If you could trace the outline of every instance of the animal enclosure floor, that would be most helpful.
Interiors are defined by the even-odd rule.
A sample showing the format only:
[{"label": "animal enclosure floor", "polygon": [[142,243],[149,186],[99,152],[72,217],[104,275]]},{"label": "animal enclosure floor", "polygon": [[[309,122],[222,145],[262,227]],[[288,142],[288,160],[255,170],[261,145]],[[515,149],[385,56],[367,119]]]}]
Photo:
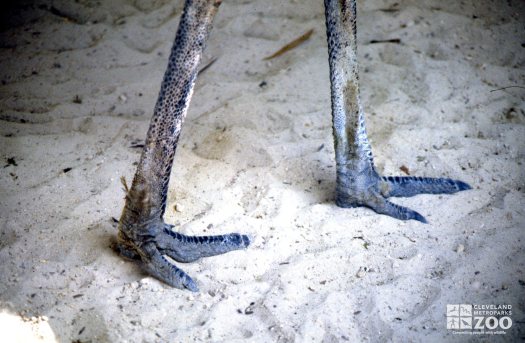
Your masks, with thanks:
[{"label": "animal enclosure floor", "polygon": [[[41,0],[3,9],[0,24],[0,142],[2,163],[0,177],[0,333],[67,342],[433,342],[512,341],[524,336],[525,122],[525,4],[520,1],[358,1],[358,29],[361,93],[378,170],[386,175],[411,175],[455,178],[469,183],[474,189],[449,196],[425,195],[392,201],[421,212],[430,223],[404,222],[376,214],[366,208],[342,209],[334,205],[335,173],[323,0],[225,0],[220,9],[202,63],[216,61],[200,74],[174,163],[166,219],[184,234],[201,235],[238,232],[254,237],[250,248],[180,266],[195,279],[202,291],[196,294],[171,288],[142,272],[138,266],[117,256],[110,247],[124,202],[121,175],[131,182],[182,9],[182,1],[144,0],[92,1]],[[458,335],[447,329],[446,304],[511,304],[513,325],[504,336]],[[306,41],[274,58],[263,60],[310,30],[315,30]]]}]

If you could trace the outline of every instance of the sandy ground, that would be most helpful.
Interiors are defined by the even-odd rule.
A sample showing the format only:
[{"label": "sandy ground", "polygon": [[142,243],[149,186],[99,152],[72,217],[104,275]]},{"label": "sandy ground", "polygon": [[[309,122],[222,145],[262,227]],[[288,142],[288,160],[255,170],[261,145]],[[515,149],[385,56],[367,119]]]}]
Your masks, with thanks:
[{"label": "sandy ground", "polygon": [[[166,218],[185,234],[216,234],[236,231],[253,235],[255,243],[247,249],[181,266],[199,283],[200,294],[173,289],[144,274],[136,265],[120,258],[110,248],[124,199],[119,177],[132,178],[182,9],[181,1],[158,0],[80,1],[35,1],[2,10],[0,41],[0,140],[2,164],[0,171],[0,334],[8,341],[38,340],[68,342],[414,342],[513,341],[524,337],[525,121],[525,63],[524,32],[525,4],[520,1],[360,1],[358,29],[362,95],[378,169],[386,174],[456,177],[473,185],[473,190],[450,196],[425,195],[393,201],[420,211],[431,223],[403,222],[362,209],[340,209],[333,204],[335,180],[323,1],[227,0],[221,7],[204,59],[217,61],[200,76],[176,156]],[[458,335],[446,329],[446,304],[511,304],[513,325],[504,335]],[[315,31],[307,42],[272,61],[261,60],[313,27]],[[387,39],[400,39],[400,43],[370,43]]]}]

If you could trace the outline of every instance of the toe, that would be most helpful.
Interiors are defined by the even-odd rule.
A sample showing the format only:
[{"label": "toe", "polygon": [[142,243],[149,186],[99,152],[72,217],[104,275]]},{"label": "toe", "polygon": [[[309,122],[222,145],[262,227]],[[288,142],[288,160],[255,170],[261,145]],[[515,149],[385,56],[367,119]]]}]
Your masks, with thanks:
[{"label": "toe", "polygon": [[186,279],[185,277],[182,283],[184,287],[185,288],[193,292],[199,292],[199,289],[197,285],[193,280],[192,278],[187,275],[186,274]]},{"label": "toe", "polygon": [[250,239],[247,235],[243,235],[236,233],[232,233],[224,235],[210,236],[188,236],[175,232],[167,227],[164,232],[157,241],[157,245],[163,254],[167,255],[179,262],[192,262],[204,257],[208,257],[223,254],[235,250],[245,249],[250,243]]},{"label": "toe", "polygon": [[459,191],[469,190],[473,188],[468,184],[464,182],[458,180],[454,180],[456,181],[456,185]]},{"label": "toe", "polygon": [[383,194],[387,197],[409,197],[420,194],[452,194],[461,191],[471,189],[471,186],[464,182],[446,178],[435,178],[411,176],[390,176],[388,177],[382,177],[382,179],[388,186],[388,191]]}]

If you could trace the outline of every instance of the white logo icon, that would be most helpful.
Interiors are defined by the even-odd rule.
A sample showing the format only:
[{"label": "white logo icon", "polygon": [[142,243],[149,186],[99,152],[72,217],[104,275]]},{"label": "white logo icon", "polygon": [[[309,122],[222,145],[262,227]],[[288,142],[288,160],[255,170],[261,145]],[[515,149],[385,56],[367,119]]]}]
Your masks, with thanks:
[{"label": "white logo icon", "polygon": [[472,329],[472,304],[455,304],[451,305],[447,305],[447,310],[446,314],[447,318],[447,329]]}]

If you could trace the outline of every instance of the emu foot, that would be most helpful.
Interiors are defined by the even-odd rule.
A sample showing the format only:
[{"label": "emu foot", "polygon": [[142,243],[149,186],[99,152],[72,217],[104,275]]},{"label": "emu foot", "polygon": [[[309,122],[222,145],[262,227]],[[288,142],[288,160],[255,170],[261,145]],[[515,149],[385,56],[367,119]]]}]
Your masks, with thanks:
[{"label": "emu foot", "polygon": [[[246,248],[250,243],[248,236],[235,233],[213,236],[188,236],[172,231],[173,226],[164,223],[154,224],[150,223],[147,230],[130,230],[120,229],[116,248],[119,253],[126,258],[141,261],[143,266],[148,273],[171,286],[181,289],[187,289],[194,292],[198,292],[198,287],[191,277],[169,260],[166,256],[178,262],[192,262],[204,257],[219,255],[234,250]],[[140,235],[130,233],[146,231]]]},{"label": "emu foot", "polygon": [[395,218],[403,220],[408,220],[413,219],[427,224],[427,220],[422,215],[415,211],[393,203],[388,200],[389,197],[408,197],[420,194],[450,194],[465,190],[471,189],[471,186],[462,181],[445,178],[436,178],[405,176],[394,176],[384,177],[378,175],[374,170],[368,173],[362,173],[355,177],[350,173],[338,172],[337,179],[337,189],[336,204],[341,207],[345,208],[363,206],[371,208],[378,213],[388,215]]}]

